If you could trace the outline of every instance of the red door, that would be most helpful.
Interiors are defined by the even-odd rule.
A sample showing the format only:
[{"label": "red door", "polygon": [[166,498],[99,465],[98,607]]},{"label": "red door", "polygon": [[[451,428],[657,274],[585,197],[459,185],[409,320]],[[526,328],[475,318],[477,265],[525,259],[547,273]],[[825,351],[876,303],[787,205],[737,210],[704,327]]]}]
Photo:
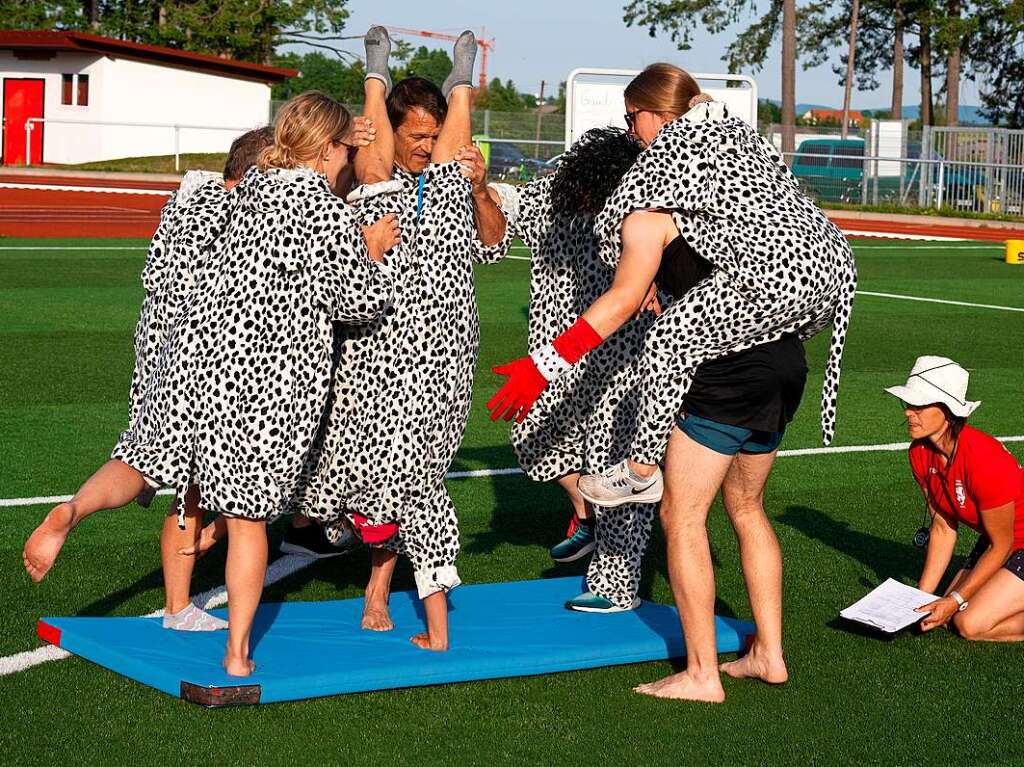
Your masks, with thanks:
[{"label": "red door", "polygon": [[[31,118],[42,118],[44,114],[44,79],[16,79],[8,78],[4,80],[3,95],[4,102],[3,151],[3,165],[24,165],[26,161],[26,121]],[[43,123],[34,123],[31,138],[31,163],[42,163]]]}]

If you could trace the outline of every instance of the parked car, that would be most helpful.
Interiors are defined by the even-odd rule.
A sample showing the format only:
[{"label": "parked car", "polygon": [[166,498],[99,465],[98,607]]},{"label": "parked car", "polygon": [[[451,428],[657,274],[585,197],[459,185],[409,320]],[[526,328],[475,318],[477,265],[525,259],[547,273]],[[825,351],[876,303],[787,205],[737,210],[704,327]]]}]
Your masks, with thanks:
[{"label": "parked car", "polygon": [[511,179],[528,180],[539,173],[544,163],[534,158],[527,157],[516,145],[508,143],[490,142],[489,174],[504,179]]}]

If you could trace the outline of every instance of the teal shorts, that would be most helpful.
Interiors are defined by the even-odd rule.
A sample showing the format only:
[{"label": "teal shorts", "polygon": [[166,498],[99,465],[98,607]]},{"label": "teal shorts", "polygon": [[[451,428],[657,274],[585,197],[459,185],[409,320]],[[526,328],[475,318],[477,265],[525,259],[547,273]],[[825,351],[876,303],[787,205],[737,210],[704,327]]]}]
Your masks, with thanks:
[{"label": "teal shorts", "polygon": [[778,448],[784,436],[784,431],[771,432],[755,430],[724,424],[694,415],[684,417],[680,416],[677,420],[677,425],[692,440],[711,450],[731,457],[738,453],[755,454],[764,454],[772,452]]}]

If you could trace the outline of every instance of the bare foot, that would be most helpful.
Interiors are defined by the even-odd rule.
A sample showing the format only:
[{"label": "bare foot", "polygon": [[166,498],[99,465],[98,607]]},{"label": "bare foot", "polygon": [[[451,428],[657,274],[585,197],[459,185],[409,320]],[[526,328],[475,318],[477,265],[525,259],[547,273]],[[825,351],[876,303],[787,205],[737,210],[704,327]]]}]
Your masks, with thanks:
[{"label": "bare foot", "polygon": [[634,692],[659,698],[683,700],[711,703],[722,703],[725,699],[725,693],[717,674],[711,675],[704,679],[699,679],[692,676],[687,672],[681,672],[664,678],[655,682],[638,685],[634,688]]},{"label": "bare foot", "polygon": [[418,647],[422,649],[437,651],[444,651],[448,650],[448,645],[447,641],[442,642],[432,641],[429,636],[428,632],[423,632],[412,637],[410,641]]},{"label": "bare foot", "polygon": [[361,622],[361,628],[366,630],[379,631],[388,631],[394,628],[386,603],[382,606],[371,604],[368,601],[364,606],[364,610]]},{"label": "bare foot", "polygon": [[731,677],[736,678],[756,678],[771,684],[784,684],[788,679],[788,671],[784,660],[780,654],[773,656],[760,649],[756,641],[748,653],[737,660],[721,664],[720,670]]},{"label": "bare foot", "polygon": [[254,673],[256,666],[255,662],[248,658],[226,655],[223,662],[223,665],[228,675],[239,677],[246,677]]},{"label": "bare foot", "polygon": [[41,582],[53,565],[70,532],[74,526],[75,516],[74,509],[70,503],[63,503],[54,507],[27,540],[23,550],[23,562],[26,570],[34,582]]}]

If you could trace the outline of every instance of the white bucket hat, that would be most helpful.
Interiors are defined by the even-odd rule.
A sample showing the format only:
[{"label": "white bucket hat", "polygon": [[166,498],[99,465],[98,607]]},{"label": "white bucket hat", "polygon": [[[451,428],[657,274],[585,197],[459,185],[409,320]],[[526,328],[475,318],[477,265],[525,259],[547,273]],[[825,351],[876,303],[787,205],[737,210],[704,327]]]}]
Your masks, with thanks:
[{"label": "white bucket hat", "polygon": [[905,385],[886,388],[885,391],[912,406],[923,406],[941,403],[947,406],[953,415],[966,418],[980,405],[980,401],[973,402],[966,399],[969,376],[968,371],[952,360],[944,357],[926,355],[917,358]]}]

